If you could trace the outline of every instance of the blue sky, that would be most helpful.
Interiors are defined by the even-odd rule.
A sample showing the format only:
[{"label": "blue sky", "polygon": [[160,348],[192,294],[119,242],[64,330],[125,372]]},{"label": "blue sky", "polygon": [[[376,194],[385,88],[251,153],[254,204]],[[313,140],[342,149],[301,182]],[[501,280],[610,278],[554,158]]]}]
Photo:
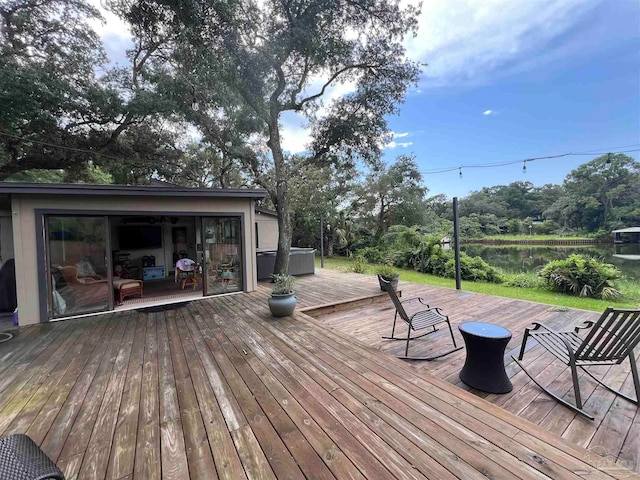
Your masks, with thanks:
[{"label": "blue sky", "polygon": [[[458,6],[460,10],[454,17],[465,25],[454,32],[455,39],[422,52],[421,58],[434,65],[435,72],[426,67],[418,89],[410,92],[399,116],[390,119],[391,129],[405,135],[395,141],[412,144],[385,150],[390,161],[399,153],[413,153],[422,171],[469,165],[498,163],[570,152],[599,152],[640,149],[640,145],[618,149],[612,148],[640,143],[640,2],[628,0],[553,2],[526,0],[522,2],[466,2],[454,0],[445,7]],[[546,183],[560,183],[571,170],[597,156],[597,154],[528,162],[525,175],[521,164],[492,168],[462,168],[462,179],[457,171],[424,175],[430,195],[441,193],[463,197],[470,192],[484,187],[528,180],[538,187]],[[458,55],[446,67],[437,62],[440,55]],[[475,14],[483,7],[491,12],[480,18]],[[510,10],[492,18],[502,7]],[[481,44],[486,40],[492,47],[491,52]],[[639,159],[638,152],[628,152],[630,156]]]},{"label": "blue sky", "polygon": [[[426,64],[418,86],[409,91],[399,116],[389,118],[389,125],[397,136],[385,150],[385,160],[391,161],[400,154],[415,155],[430,195],[441,194],[463,197],[471,191],[521,180],[540,186],[546,183],[560,183],[571,170],[595,157],[600,152],[640,149],[640,1],[634,0],[424,0],[418,35],[406,41],[408,57]],[[106,14],[107,23],[97,28],[112,59],[120,57],[129,44],[127,28]],[[284,146],[290,152],[303,151],[308,140],[303,120],[292,114],[283,116]],[[508,162],[568,152],[596,152],[592,155],[528,162],[526,175],[522,171],[523,163],[495,168],[463,168],[459,178],[458,166]],[[334,97],[350,90],[347,84],[329,92]],[[455,167],[453,172],[431,174],[426,172]],[[627,152],[638,160],[640,152]]]}]

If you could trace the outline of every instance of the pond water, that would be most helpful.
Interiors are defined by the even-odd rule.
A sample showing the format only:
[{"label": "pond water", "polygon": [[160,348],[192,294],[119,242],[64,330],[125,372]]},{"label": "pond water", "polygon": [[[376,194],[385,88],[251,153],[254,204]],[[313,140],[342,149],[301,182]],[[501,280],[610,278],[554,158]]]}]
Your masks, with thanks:
[{"label": "pond water", "polygon": [[640,281],[640,244],[606,245],[572,246],[546,246],[463,244],[460,249],[471,256],[479,256],[489,264],[507,271],[516,272],[534,272],[540,267],[552,260],[563,259],[574,253],[579,253],[595,257],[607,263],[613,264],[619,268],[627,278],[631,280]]}]

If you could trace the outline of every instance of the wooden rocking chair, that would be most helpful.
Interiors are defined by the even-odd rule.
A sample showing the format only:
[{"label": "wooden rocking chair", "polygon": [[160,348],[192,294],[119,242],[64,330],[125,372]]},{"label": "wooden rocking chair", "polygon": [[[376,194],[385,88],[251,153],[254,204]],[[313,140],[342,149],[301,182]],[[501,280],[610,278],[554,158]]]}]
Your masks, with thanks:
[{"label": "wooden rocking chair", "polygon": [[[420,297],[414,297],[400,302],[396,293],[388,281],[379,276],[378,277],[382,285],[386,285],[386,289],[396,309],[391,335],[382,339],[401,340],[406,341],[405,354],[397,357],[401,359],[412,360],[426,360],[428,361],[443,357],[461,349],[464,347],[457,347],[449,319],[447,315],[444,315],[440,309],[436,307],[432,308]],[[436,324],[446,323],[449,329],[454,346],[454,349],[438,355],[432,356],[409,356],[408,352],[410,341],[426,336],[437,331]],[[398,316],[407,324],[408,328],[406,337],[395,337],[395,330]],[[404,309],[404,304],[413,301],[417,301],[426,308],[416,312],[409,316]],[[419,330],[429,328],[428,332],[411,337],[411,332]]]},{"label": "wooden rocking chair", "polygon": [[[637,405],[640,397],[640,383],[633,349],[640,343],[640,310],[620,309],[608,307],[596,322],[588,321],[571,331],[555,331],[536,321],[531,328],[525,329],[523,341],[518,359],[512,357],[537,386],[553,398],[564,405],[592,420],[595,418],[582,409],[583,405],[580,392],[577,370],[578,366],[599,384],[615,394]],[[530,336],[547,350],[570,367],[571,371],[575,396],[575,405],[567,401],[545,388],[525,369],[521,362],[525,352],[526,342]],[[583,367],[597,365],[619,365],[625,358],[629,359],[636,395],[634,399],[607,385],[594,376]],[[584,338],[578,335],[579,331],[590,329]]]}]

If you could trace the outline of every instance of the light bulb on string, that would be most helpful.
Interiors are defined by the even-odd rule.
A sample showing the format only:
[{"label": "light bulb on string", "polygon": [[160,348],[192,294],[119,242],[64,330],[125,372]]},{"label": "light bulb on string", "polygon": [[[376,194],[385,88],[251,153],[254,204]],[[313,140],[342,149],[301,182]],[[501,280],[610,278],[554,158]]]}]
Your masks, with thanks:
[{"label": "light bulb on string", "polygon": [[527,160],[523,160],[523,169],[522,167],[523,174],[526,174],[527,168],[526,166]]},{"label": "light bulb on string", "polygon": [[462,167],[459,167],[459,178],[462,178],[463,174],[462,173]]}]

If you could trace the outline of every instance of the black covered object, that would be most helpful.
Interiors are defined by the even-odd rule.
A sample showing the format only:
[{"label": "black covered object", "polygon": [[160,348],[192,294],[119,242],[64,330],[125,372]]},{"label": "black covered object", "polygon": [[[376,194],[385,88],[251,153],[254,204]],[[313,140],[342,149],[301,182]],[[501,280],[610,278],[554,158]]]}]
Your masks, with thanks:
[{"label": "black covered object", "polygon": [[0,312],[13,312],[17,306],[15,267],[15,263],[14,259],[10,259],[5,262],[0,270]]},{"label": "black covered object", "polygon": [[512,390],[512,385],[505,371],[504,358],[505,349],[512,336],[511,332],[505,328],[484,322],[464,322],[458,326],[465,342],[467,353],[465,363],[459,375],[460,379],[466,384],[471,387],[484,392],[498,394],[507,393]]},{"label": "black covered object", "polygon": [[0,439],[0,480],[43,480],[47,479],[58,480],[64,480],[64,475],[53,462],[33,441],[30,437],[22,434],[15,434]]}]

